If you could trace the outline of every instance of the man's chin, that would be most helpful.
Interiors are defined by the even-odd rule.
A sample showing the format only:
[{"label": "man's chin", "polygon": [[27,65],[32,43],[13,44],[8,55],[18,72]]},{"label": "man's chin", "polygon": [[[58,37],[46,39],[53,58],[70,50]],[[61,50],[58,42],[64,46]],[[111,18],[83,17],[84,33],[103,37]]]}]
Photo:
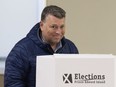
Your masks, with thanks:
[{"label": "man's chin", "polygon": [[54,40],[53,43],[58,44],[60,41],[61,40]]}]

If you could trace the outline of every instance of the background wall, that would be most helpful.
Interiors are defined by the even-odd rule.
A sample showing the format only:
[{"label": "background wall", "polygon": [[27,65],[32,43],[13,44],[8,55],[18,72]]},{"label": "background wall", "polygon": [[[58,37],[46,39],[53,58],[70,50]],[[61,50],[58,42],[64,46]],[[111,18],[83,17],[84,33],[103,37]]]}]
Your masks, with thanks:
[{"label": "background wall", "polygon": [[[26,36],[26,35],[30,30],[33,26],[34,25],[39,21],[40,21],[40,15],[41,11],[45,5],[45,0],[7,0],[9,1],[4,0],[0,0],[0,45],[1,43],[0,48],[0,58],[6,58],[8,54],[14,45],[22,38]],[[28,1],[28,5],[27,3]]]},{"label": "background wall", "polygon": [[70,39],[77,45],[80,52],[81,53],[91,53],[108,54],[116,54],[116,34],[116,4],[115,6],[116,0],[47,0],[47,5],[54,4],[60,6],[65,9],[67,13],[66,24],[66,37]]},{"label": "background wall", "polygon": [[0,87],[4,87],[4,83],[3,85],[4,80],[3,75],[0,74]]}]

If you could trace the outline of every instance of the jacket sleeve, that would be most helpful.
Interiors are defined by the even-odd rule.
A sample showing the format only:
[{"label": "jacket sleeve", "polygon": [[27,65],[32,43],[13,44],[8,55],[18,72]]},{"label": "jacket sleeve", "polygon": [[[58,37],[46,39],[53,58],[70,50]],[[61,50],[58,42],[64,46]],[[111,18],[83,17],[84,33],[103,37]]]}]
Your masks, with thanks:
[{"label": "jacket sleeve", "polygon": [[29,63],[28,63],[26,51],[25,49],[19,46],[15,46],[12,50],[8,56],[6,60],[5,67],[4,82],[4,87],[26,87],[26,77],[28,70]]}]

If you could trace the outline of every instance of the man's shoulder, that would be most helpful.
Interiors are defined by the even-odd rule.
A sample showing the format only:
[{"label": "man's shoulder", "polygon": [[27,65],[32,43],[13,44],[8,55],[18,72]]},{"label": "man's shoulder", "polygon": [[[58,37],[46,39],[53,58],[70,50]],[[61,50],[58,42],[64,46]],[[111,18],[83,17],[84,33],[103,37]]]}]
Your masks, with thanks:
[{"label": "man's shoulder", "polygon": [[30,44],[28,43],[32,42],[29,38],[25,37],[26,38],[23,38],[16,43],[16,45],[23,45],[21,46],[25,45]]},{"label": "man's shoulder", "polygon": [[65,44],[65,48],[66,46],[69,50],[70,48],[70,53],[79,53],[78,49],[74,43],[74,42],[69,39],[65,38],[64,40]]},{"label": "man's shoulder", "polygon": [[66,38],[64,39],[65,43],[66,43],[74,45],[74,42],[69,39]]},{"label": "man's shoulder", "polygon": [[26,49],[31,47],[35,45],[32,44],[34,44],[32,40],[26,37],[20,40],[14,45],[13,49],[23,50],[21,49],[25,50],[23,49],[27,50]]}]

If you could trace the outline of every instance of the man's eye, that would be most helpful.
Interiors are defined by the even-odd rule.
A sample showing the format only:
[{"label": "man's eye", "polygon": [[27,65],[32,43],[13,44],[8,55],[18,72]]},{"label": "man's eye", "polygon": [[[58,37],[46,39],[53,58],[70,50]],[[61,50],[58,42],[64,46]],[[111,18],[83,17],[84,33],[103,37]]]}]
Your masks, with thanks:
[{"label": "man's eye", "polygon": [[59,27],[62,29],[65,27],[63,26]]},{"label": "man's eye", "polygon": [[55,26],[51,26],[51,28],[55,28]]},{"label": "man's eye", "polygon": [[57,28],[64,29],[64,25],[60,26],[61,27],[55,26],[54,25],[49,27],[53,29],[59,29]]},{"label": "man's eye", "polygon": [[58,27],[56,26],[51,26],[51,28],[56,29]]}]

